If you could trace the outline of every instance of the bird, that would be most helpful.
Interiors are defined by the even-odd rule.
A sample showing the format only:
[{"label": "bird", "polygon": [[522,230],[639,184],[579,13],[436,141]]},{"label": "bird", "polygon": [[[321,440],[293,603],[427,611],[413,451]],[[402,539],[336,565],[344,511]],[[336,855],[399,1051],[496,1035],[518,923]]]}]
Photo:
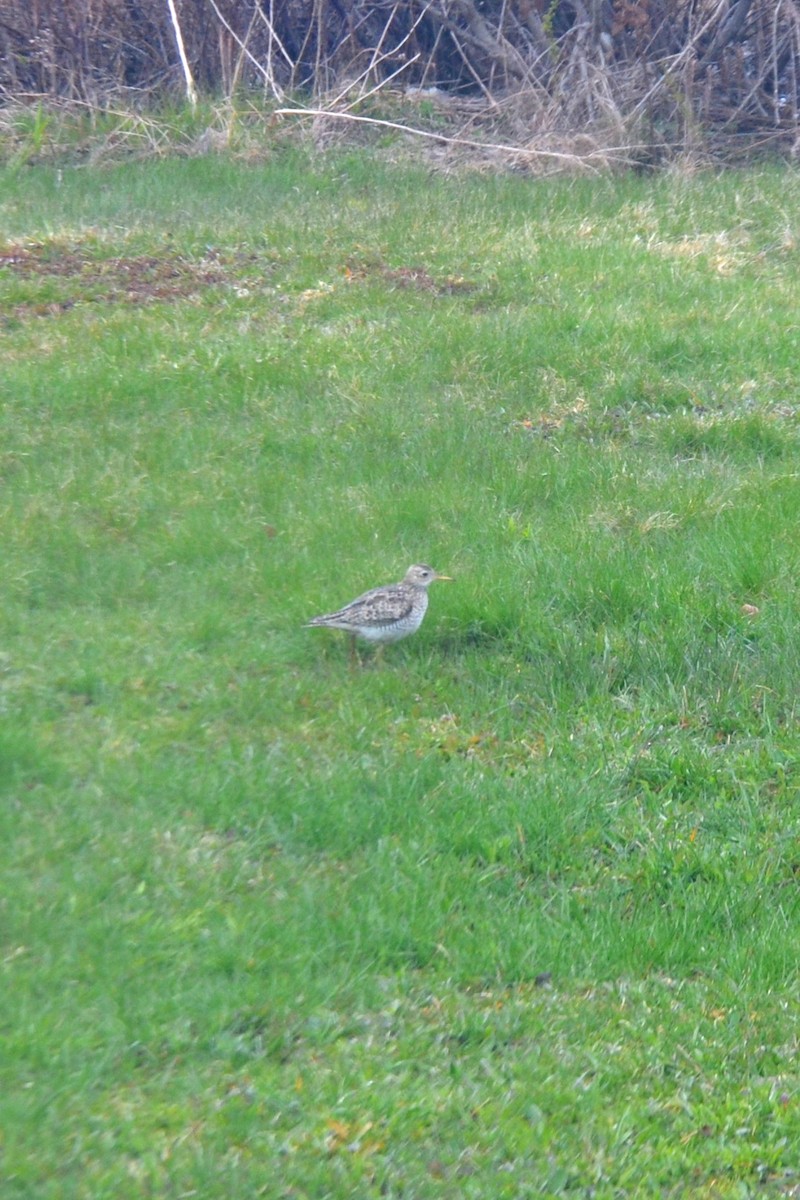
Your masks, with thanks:
[{"label": "bird", "polygon": [[400,582],[367,591],[339,610],[313,617],[304,627],[323,627],[343,630],[351,635],[351,661],[357,657],[356,641],[359,637],[369,642],[377,643],[380,649],[385,644],[397,641],[415,632],[420,627],[428,605],[427,587],[436,580],[451,581],[451,577],[439,573],[427,564],[413,564]]}]

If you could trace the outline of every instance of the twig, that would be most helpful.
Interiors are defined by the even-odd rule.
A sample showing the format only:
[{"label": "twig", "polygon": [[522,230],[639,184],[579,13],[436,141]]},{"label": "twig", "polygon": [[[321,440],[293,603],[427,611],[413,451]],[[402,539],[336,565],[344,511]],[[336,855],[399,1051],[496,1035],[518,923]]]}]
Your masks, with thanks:
[{"label": "twig", "polygon": [[366,81],[372,71],[374,71],[380,62],[384,61],[387,55],[383,53],[382,48],[383,43],[397,14],[398,4],[397,0],[389,14],[380,37],[373,49],[371,59],[366,69],[360,77],[361,81]]},{"label": "twig", "polygon": [[[348,93],[364,81],[371,72],[391,54],[395,55],[410,38],[423,18],[431,7],[430,1],[422,10],[408,32],[390,52],[378,54],[389,25],[384,29],[379,45],[376,49],[369,64],[365,70],[353,80],[349,80],[336,96],[327,101],[329,106],[333,107],[340,103]],[[362,91],[357,98],[344,107],[348,109],[368,98],[383,88],[417,61],[420,57],[419,52],[405,62],[390,75],[376,84],[366,94]]]},{"label": "twig", "polygon": [[475,69],[456,35],[455,31],[451,28],[450,33],[451,39],[456,49],[460,55],[464,64],[484,96],[489,106],[493,108],[497,108],[497,103],[490,90],[484,83]]},{"label": "twig", "polygon": [[275,29],[274,21],[273,4],[272,0],[270,0],[269,9],[269,17],[264,13],[262,5],[258,4],[256,8],[257,13],[266,24],[269,34],[269,40],[268,61],[271,66],[272,48],[273,41],[277,46],[291,71],[294,72],[296,65],[289,54]]},{"label": "twig", "polygon": [[[482,150],[496,150],[510,155],[549,159],[567,163],[580,163],[599,173],[589,160],[597,156],[607,161],[610,156],[620,152],[628,153],[637,147],[615,147],[599,149],[584,155],[579,155],[547,150],[529,148],[448,136],[383,119],[362,116],[349,112],[315,108],[278,108],[273,115],[280,117],[296,116],[301,117],[340,119],[369,124],[436,141],[442,144],[467,147]],[[620,158],[619,163],[630,163],[630,158]]]},{"label": "twig", "polygon": [[255,4],[254,13],[261,16],[266,23],[268,32],[266,77],[270,82],[273,92],[278,99],[283,99],[283,93],[275,79],[273,67],[273,44],[277,44],[290,67],[293,76],[294,70],[294,64],[284,47],[274,28],[273,0],[269,0],[269,15],[264,14],[262,4]]},{"label": "twig", "polygon": [[[645,111],[649,101],[660,91],[673,82],[678,73],[688,62],[693,60],[700,40],[715,23],[718,19],[726,0],[719,0],[717,7],[709,18],[693,33],[680,51],[669,59],[665,60],[663,74],[654,84],[634,108],[631,115],[633,119]],[[654,66],[659,67],[661,63],[655,62]]]},{"label": "twig", "polygon": [[391,74],[376,84],[368,91],[364,93],[360,93],[358,97],[345,106],[345,112],[382,90],[396,78],[416,62],[420,55],[416,54],[409,60],[398,68]]},{"label": "twig", "polygon": [[186,95],[193,111],[197,105],[198,97],[190,66],[187,58],[174,0],[167,0],[169,10],[175,36],[178,52],[184,75],[186,90]]},{"label": "twig", "polygon": [[208,0],[220,22],[238,45],[240,50],[240,61],[242,56],[246,56],[261,74],[266,84],[272,87],[274,95],[279,101],[283,99],[283,93],[274,80],[271,73],[266,71],[262,65],[249,50],[246,43],[253,25],[252,20],[245,41],[240,38],[222,14],[214,0]]},{"label": "twig", "polygon": [[[248,52],[247,47],[254,28],[258,9],[258,6],[255,6],[250,18],[246,33],[245,33],[230,81],[230,92],[229,99],[233,97],[237,89],[246,56]],[[276,92],[276,98],[280,100],[284,97]]]}]

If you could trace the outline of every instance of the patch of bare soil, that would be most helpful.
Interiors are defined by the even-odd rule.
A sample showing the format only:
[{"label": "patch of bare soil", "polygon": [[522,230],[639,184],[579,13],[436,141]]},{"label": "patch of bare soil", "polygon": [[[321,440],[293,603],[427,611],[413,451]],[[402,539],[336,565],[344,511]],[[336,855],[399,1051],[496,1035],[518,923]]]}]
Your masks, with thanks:
[{"label": "patch of bare soil", "polygon": [[8,271],[20,279],[60,279],[79,286],[79,295],[73,287],[63,298],[25,301],[11,305],[10,312],[17,317],[54,315],[81,303],[105,303],[142,304],[177,300],[199,293],[205,288],[228,282],[234,266],[242,264],[225,261],[220,254],[212,253],[197,261],[168,251],[155,255],[121,256],[99,259],[89,248],[52,242],[0,246],[0,272]]},{"label": "patch of bare soil", "polygon": [[421,266],[392,268],[382,262],[370,263],[360,263],[352,259],[345,265],[346,277],[352,281],[379,276],[392,288],[420,290],[436,295],[473,292],[477,290],[477,284],[463,277],[447,276],[436,278],[425,268]]}]

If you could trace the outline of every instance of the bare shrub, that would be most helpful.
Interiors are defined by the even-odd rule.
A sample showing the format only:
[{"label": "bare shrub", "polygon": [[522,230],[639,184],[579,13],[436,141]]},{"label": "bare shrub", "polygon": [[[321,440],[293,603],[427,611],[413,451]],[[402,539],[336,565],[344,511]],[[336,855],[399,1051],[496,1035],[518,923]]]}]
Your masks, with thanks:
[{"label": "bare shrub", "polygon": [[[255,89],[286,107],[286,97],[303,95],[326,139],[336,136],[318,114],[341,109],[354,116],[366,98],[388,90],[433,89],[452,98],[480,100],[483,115],[523,148],[534,140],[588,138],[595,146],[622,147],[629,158],[646,161],[699,147],[731,149],[769,142],[790,146],[795,143],[800,103],[800,0],[175,0],[174,21],[166,0],[0,0],[0,88],[7,99],[42,97],[101,105],[122,95],[133,105],[181,90],[191,78],[203,93],[230,96],[238,89]],[[178,22],[188,58],[182,70],[175,39]]]}]

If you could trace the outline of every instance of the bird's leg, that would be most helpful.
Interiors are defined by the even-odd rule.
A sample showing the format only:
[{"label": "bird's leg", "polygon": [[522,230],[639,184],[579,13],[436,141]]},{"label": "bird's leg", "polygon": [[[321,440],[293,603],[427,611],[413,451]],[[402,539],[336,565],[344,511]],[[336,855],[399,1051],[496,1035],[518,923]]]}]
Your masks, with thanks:
[{"label": "bird's leg", "polygon": [[351,669],[361,662],[360,661],[356,646],[356,634],[350,634],[350,654],[349,658]]}]

